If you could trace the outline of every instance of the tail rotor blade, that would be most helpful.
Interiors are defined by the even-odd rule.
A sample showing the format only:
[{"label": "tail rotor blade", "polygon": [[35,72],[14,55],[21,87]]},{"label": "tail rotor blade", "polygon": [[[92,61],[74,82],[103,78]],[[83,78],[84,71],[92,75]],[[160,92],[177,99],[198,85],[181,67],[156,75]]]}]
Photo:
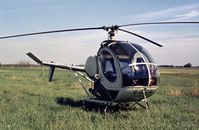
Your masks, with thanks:
[{"label": "tail rotor blade", "polygon": [[55,69],[55,66],[50,66],[49,73],[49,82],[51,82],[52,81]]}]

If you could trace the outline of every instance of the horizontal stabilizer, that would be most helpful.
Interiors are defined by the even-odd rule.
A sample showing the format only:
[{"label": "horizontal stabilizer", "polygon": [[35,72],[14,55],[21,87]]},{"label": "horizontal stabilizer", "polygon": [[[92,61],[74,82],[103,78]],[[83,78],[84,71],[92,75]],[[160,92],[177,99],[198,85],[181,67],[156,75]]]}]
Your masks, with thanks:
[{"label": "horizontal stabilizer", "polygon": [[43,64],[43,63],[40,59],[30,52],[26,54],[36,62],[39,64]]}]

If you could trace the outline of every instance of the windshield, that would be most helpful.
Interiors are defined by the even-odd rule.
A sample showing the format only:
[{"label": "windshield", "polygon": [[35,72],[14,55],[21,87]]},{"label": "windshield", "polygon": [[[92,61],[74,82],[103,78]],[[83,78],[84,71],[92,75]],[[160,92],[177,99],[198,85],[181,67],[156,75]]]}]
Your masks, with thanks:
[{"label": "windshield", "polygon": [[123,82],[123,86],[134,86],[138,85],[145,86],[158,85],[158,83],[159,73],[158,68],[150,54],[147,52],[148,51],[139,45],[125,42],[119,42],[115,44],[112,44],[109,46],[115,53],[119,61],[122,74]]}]

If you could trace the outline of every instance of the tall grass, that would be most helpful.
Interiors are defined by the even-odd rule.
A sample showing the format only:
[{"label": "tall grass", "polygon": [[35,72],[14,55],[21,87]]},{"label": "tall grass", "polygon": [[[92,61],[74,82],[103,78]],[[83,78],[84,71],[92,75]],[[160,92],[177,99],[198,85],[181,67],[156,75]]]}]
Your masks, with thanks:
[{"label": "tall grass", "polygon": [[[53,82],[48,82],[47,77],[48,71],[46,70],[43,76],[39,78],[42,68],[20,68],[0,67],[0,129],[14,129],[19,130],[44,129],[61,130],[66,129],[91,130],[95,129],[99,130],[106,129],[168,129],[199,129],[199,69],[173,69],[161,68],[161,85],[157,92],[149,99],[150,109],[148,114],[143,108],[136,106],[137,109],[110,111],[105,115],[97,111],[85,109],[81,104],[83,99],[86,98],[83,89],[80,88],[76,79],[72,72],[66,71],[56,70]],[[62,103],[58,102],[62,99]],[[65,102],[63,101],[71,101],[69,102]]]}]

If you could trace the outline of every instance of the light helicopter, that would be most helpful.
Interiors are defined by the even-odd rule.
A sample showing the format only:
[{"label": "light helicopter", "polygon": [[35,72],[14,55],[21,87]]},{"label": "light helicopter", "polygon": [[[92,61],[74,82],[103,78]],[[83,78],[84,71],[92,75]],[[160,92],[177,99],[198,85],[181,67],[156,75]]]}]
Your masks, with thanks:
[{"label": "light helicopter", "polygon": [[[118,105],[122,105],[131,107],[137,104],[142,107],[148,109],[149,107],[147,99],[155,93],[159,86],[160,79],[160,75],[158,67],[154,60],[147,50],[143,47],[137,44],[126,41],[119,40],[115,40],[115,34],[119,31],[127,33],[133,35],[149,42],[157,46],[162,47],[162,45],[136,33],[123,29],[123,27],[135,26],[150,25],[177,24],[199,24],[199,22],[150,22],[146,23],[141,23],[118,25],[110,26],[106,26],[86,28],[78,28],[72,29],[58,30],[39,32],[29,33],[14,35],[0,37],[2,39],[12,38],[25,36],[45,34],[65,32],[93,30],[104,30],[108,32],[108,40],[103,41],[100,46],[99,50],[95,56],[89,56],[86,61],[85,66],[69,65],[61,64],[53,62],[47,62],[40,59],[31,52],[27,53],[27,55],[40,65],[49,66],[49,81],[52,81],[53,76],[55,68],[59,68],[74,71],[76,77],[81,76],[86,78],[90,83],[91,81],[91,86],[85,86],[79,77],[79,81],[88,97],[85,101],[99,103],[105,105],[104,111],[106,112],[107,106]],[[144,101],[144,105],[139,102]]]}]

